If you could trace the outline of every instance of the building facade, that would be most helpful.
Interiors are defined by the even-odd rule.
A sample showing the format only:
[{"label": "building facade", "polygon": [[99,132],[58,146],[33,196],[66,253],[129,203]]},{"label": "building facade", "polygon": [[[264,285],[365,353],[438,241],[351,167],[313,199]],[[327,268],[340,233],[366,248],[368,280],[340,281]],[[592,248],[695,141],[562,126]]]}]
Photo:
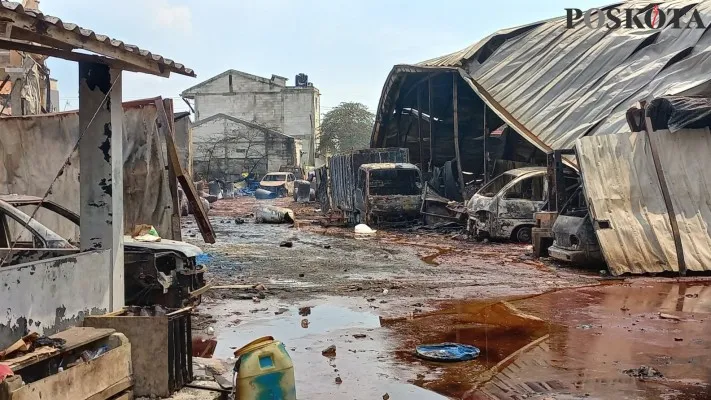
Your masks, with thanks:
[{"label": "building facade", "polygon": [[302,144],[301,154],[297,155],[303,165],[315,165],[318,157],[315,151],[318,145],[318,135],[320,123],[320,93],[307,79],[306,75],[298,74],[296,86],[287,86],[287,78],[274,75],[269,79],[234,70],[229,70],[184,91],[182,97],[194,100],[196,128],[204,119],[220,114],[258,125],[267,129],[290,136]]},{"label": "building facade", "polygon": [[269,172],[279,171],[280,167],[287,166],[299,165],[299,155],[301,150],[300,141],[277,131],[221,113],[197,121],[192,128],[192,143],[194,150],[194,154],[192,162],[194,177],[198,179],[236,181],[245,173],[260,177]]}]

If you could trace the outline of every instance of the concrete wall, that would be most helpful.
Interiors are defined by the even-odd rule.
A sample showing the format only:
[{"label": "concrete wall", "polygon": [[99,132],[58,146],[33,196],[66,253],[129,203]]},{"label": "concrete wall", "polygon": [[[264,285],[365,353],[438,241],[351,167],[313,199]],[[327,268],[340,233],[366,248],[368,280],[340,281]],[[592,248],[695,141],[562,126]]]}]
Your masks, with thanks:
[{"label": "concrete wall", "polygon": [[29,331],[35,331],[43,335],[51,335],[72,326],[80,325],[84,316],[108,313],[111,292],[110,249],[83,253],[13,266],[0,268],[0,306],[2,310],[0,317],[0,348],[4,348],[11,344]]},{"label": "concrete wall", "polygon": [[193,167],[196,177],[213,179],[238,180],[242,173],[253,168],[253,173],[260,176],[269,172],[277,171],[281,165],[294,165],[298,160],[296,152],[297,146],[295,139],[274,132],[270,132],[224,117],[218,117],[195,125],[192,129],[194,150]]},{"label": "concrete wall", "polygon": [[196,122],[221,113],[258,124],[301,140],[304,154],[301,158],[304,164],[313,166],[315,157],[313,144],[318,143],[318,129],[320,125],[320,95],[317,89],[313,87],[300,88],[285,86],[283,80],[275,76],[270,79],[255,76],[232,70],[230,73],[216,77],[192,89],[187,90],[184,94],[195,98]]}]

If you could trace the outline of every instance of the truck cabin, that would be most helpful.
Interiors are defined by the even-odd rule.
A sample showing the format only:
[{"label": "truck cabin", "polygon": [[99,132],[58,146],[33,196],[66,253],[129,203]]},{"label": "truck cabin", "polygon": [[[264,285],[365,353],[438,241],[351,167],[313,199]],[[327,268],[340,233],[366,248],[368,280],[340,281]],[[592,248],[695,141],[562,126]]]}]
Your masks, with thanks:
[{"label": "truck cabin", "polygon": [[422,183],[420,171],[418,167],[412,164],[404,163],[378,163],[374,164],[362,164],[358,171],[355,205],[359,221],[374,225],[408,223],[418,220],[420,216]]},{"label": "truck cabin", "polygon": [[411,164],[397,163],[384,163],[382,164],[365,164],[360,167],[359,172],[358,186],[369,196],[419,196],[422,189],[421,175],[419,169],[415,166]]}]

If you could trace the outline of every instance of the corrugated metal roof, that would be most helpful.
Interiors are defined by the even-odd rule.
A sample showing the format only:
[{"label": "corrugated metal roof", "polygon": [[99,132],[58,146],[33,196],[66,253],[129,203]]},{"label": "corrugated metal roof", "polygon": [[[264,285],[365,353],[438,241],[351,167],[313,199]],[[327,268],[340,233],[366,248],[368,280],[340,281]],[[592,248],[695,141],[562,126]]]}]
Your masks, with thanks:
[{"label": "corrugated metal roof", "polygon": [[83,41],[92,41],[106,45],[108,45],[117,50],[127,52],[135,55],[139,55],[149,61],[155,62],[169,71],[184,75],[195,77],[196,75],[193,70],[162,56],[140,48],[134,45],[128,44],[101,34],[96,34],[94,31],[84,28],[72,23],[66,23],[57,17],[46,15],[37,10],[29,9],[25,9],[21,4],[14,2],[0,1],[0,7],[4,9],[39,21],[81,36]]},{"label": "corrugated metal roof", "polygon": [[[703,29],[674,29],[668,25],[663,29],[591,29],[581,24],[573,29],[567,29],[565,16],[525,26],[500,31],[462,50],[412,66],[396,65],[385,83],[373,133],[373,143],[377,143],[384,115],[392,114],[395,99],[406,76],[417,68],[444,69],[458,68],[472,88],[509,125],[542,150],[571,148],[577,139],[584,136],[627,131],[625,113],[632,103],[665,95],[703,93],[711,79],[711,32]],[[704,22],[711,23],[711,1],[675,0],[665,1],[631,0],[619,7],[641,9],[653,4],[661,4],[662,8],[688,8],[699,13]]]}]

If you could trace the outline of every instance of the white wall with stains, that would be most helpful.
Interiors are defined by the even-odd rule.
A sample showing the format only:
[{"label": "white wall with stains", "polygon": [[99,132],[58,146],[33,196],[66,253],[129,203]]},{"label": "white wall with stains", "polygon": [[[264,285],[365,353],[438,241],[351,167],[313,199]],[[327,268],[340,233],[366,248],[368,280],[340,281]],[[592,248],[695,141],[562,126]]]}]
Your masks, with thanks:
[{"label": "white wall with stains", "polygon": [[0,348],[5,348],[31,330],[44,335],[50,335],[76,325],[80,325],[85,315],[102,314],[108,312],[111,292],[110,250],[99,250],[12,266],[0,268]]}]

